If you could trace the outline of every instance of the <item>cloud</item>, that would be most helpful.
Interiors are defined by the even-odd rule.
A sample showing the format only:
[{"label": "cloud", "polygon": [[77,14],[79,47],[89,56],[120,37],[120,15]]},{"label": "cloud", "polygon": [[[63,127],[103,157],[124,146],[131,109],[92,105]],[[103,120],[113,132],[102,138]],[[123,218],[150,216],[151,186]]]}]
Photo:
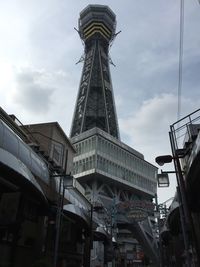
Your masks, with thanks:
[{"label": "cloud", "polygon": [[50,73],[48,73],[44,70],[36,70],[29,68],[21,68],[16,74],[16,89],[13,97],[16,104],[20,106],[24,109],[28,111],[36,114],[44,112],[47,113],[51,105],[51,98],[53,91],[57,88],[53,88],[50,86],[52,77]]},{"label": "cloud", "polygon": [[22,123],[25,124],[53,121],[57,121],[68,135],[72,119],[75,102],[78,89],[78,80],[75,79],[73,71],[66,72],[62,69],[53,70],[39,69],[35,66],[26,66],[28,67],[14,68],[13,75],[14,78],[12,83],[7,84],[7,93],[4,92],[5,99],[3,108],[9,113],[15,114]]},{"label": "cloud", "polygon": [[[121,131],[122,139],[125,139],[125,142],[135,149],[144,154],[146,160],[155,165],[159,167],[155,162],[155,157],[161,155],[167,154],[171,154],[170,140],[169,139],[168,133],[170,129],[170,125],[177,121],[177,97],[173,94],[160,94],[153,97],[143,102],[139,109],[131,116],[119,120],[120,127]],[[158,187],[158,192],[159,202],[161,203],[170,197],[173,197],[176,190],[176,178],[174,174],[171,174],[169,178],[170,178],[170,188],[160,189]],[[200,107],[200,101],[189,98],[182,98],[182,118]],[[173,164],[169,164],[163,167],[164,170],[174,170]]]},{"label": "cloud", "polygon": [[[177,121],[177,97],[172,94],[161,94],[153,97],[143,102],[140,108],[133,115],[128,117],[124,119],[120,119],[120,127],[122,134],[127,137],[130,145],[137,149],[144,154],[146,159],[155,165],[154,159],[157,155],[162,154],[170,153],[170,147],[168,134],[170,125]],[[182,98],[182,108],[184,111],[184,116],[192,112],[199,107],[200,101],[198,100],[195,101],[188,98]]]}]

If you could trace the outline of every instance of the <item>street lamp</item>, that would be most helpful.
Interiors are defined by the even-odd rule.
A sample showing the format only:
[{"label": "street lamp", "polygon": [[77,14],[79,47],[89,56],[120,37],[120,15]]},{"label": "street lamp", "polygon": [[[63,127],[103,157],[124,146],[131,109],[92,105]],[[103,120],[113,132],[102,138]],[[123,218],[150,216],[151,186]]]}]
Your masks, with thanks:
[{"label": "street lamp", "polygon": [[[179,160],[179,157],[183,157],[183,153],[177,153],[174,147],[173,139],[171,133],[169,133],[173,156],[169,155],[165,155],[156,157],[155,162],[161,166],[162,166],[166,163],[170,163],[170,162],[174,161],[175,171],[163,172],[161,170],[161,176],[157,175],[158,181],[158,186],[160,181],[160,186],[158,187],[166,187],[167,183],[168,184],[169,187],[169,182],[168,173],[176,173],[177,183],[178,185],[177,190],[180,207],[180,217],[183,235],[185,251],[187,264],[188,267],[191,266],[191,260],[189,252],[189,246],[190,248],[189,239],[189,228],[190,230],[189,223],[189,218],[188,205],[186,200],[185,189],[185,185],[183,176],[183,172],[182,172]],[[168,182],[167,182],[167,178],[168,178]]]},{"label": "street lamp", "polygon": [[[71,189],[75,187],[74,184],[74,177],[70,175],[63,175],[63,190],[67,189]],[[64,193],[63,196],[64,198]]]},{"label": "street lamp", "polygon": [[167,172],[162,172],[161,170],[161,174],[157,174],[157,177],[158,187],[169,187],[169,177]]},{"label": "street lamp", "polygon": [[[170,172],[165,172],[167,171],[163,172],[161,169],[161,174],[157,174],[157,177],[158,187],[169,187],[169,178],[168,173],[172,173]],[[168,163],[172,162],[173,158],[171,155],[162,155],[164,156],[159,156],[155,158],[156,163],[161,166],[162,166],[166,163]]]},{"label": "street lamp", "polygon": [[[56,234],[55,238],[54,257],[54,267],[58,266],[57,265],[58,255],[59,244],[60,230],[61,222],[61,218],[63,207],[64,197],[65,193],[65,189],[69,189],[74,187],[74,180],[73,176],[65,174],[58,174],[50,176],[53,177],[51,178],[58,177],[60,178],[59,183],[59,190],[58,195],[59,193],[59,199],[57,208],[56,221]],[[62,193],[62,197],[61,194],[61,186],[63,190]]]},{"label": "street lamp", "polygon": [[162,166],[166,163],[171,163],[173,159],[174,158],[170,155],[161,155],[163,156],[159,156],[155,158],[156,163],[161,166]]},{"label": "street lamp", "polygon": [[154,216],[157,220],[157,228],[158,234],[159,248],[160,266],[162,266],[164,265],[163,250],[163,246],[161,240],[161,235],[162,229],[164,225],[163,224],[163,219],[167,217],[167,214],[168,210],[166,206],[166,203],[171,200],[175,198],[174,197],[167,200],[162,203],[158,204],[158,198],[156,193],[155,196],[155,208],[156,208],[154,212]]}]

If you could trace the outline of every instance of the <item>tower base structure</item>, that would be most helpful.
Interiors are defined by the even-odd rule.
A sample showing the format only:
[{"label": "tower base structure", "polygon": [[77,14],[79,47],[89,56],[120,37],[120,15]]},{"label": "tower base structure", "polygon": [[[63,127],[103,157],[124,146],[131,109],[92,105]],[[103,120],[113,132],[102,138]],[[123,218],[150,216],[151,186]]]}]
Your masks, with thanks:
[{"label": "tower base structure", "polygon": [[[156,192],[156,180],[157,168],[145,160],[142,154],[118,140],[109,134],[98,128],[94,128],[71,139],[77,153],[74,159],[74,177],[84,186],[86,196],[91,202],[94,208],[93,215],[97,220],[97,224],[108,231],[110,237],[112,249],[109,248],[109,253],[104,252],[104,259],[108,262],[113,259],[120,264],[124,264],[138,262],[142,263],[146,255],[153,262],[155,267],[158,263],[157,252],[157,243],[155,235],[153,231],[154,211],[152,200]],[[115,241],[118,245],[116,249],[120,253],[114,253]],[[92,255],[94,263],[98,255]]]}]

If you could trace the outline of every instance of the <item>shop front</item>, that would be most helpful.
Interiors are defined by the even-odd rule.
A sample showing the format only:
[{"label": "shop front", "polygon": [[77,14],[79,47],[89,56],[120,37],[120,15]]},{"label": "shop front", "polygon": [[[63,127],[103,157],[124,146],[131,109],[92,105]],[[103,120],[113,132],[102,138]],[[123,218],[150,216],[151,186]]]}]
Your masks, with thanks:
[{"label": "shop front", "polygon": [[[87,262],[90,254],[90,223],[88,213],[88,211],[73,204],[64,205],[62,213],[59,234],[59,247],[58,252],[59,250],[57,262],[58,267],[78,267],[87,266]],[[48,232],[47,243],[47,254],[51,253],[53,256],[54,252],[54,247],[50,248],[50,244],[52,240],[52,236]],[[52,229],[55,229],[54,226],[52,226]]]},{"label": "shop front", "polygon": [[39,185],[30,171],[21,161],[12,154],[4,149],[0,148],[0,249],[1,253],[0,262],[0,267],[6,267],[11,266],[20,267],[31,266],[35,259],[41,256],[44,238],[44,227],[45,214],[47,211],[47,201]]}]

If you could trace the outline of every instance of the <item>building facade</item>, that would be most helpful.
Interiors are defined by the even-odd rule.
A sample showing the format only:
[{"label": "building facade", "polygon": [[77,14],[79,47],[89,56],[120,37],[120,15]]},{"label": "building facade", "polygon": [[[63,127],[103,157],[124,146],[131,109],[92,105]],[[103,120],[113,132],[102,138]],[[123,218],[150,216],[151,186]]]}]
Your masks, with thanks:
[{"label": "building facade", "polygon": [[200,186],[199,179],[200,169],[199,165],[200,155],[200,108],[170,126],[170,140],[177,181],[177,191],[171,205],[163,227],[161,231],[161,251],[163,255],[162,259],[165,266],[199,266],[200,262],[200,233],[199,220],[200,216],[199,195]]},{"label": "building facade", "polygon": [[51,267],[55,266],[87,266],[87,258],[89,257],[90,243],[90,218],[91,206],[89,202],[85,197],[85,189],[75,180],[70,188],[65,187],[63,178],[72,171],[72,161],[75,150],[67,137],[57,122],[31,125],[27,126],[22,125],[14,115],[8,115],[4,110],[0,108],[0,249],[1,253],[0,258],[0,266],[24,267],[28,266],[32,267],[43,266]]}]

